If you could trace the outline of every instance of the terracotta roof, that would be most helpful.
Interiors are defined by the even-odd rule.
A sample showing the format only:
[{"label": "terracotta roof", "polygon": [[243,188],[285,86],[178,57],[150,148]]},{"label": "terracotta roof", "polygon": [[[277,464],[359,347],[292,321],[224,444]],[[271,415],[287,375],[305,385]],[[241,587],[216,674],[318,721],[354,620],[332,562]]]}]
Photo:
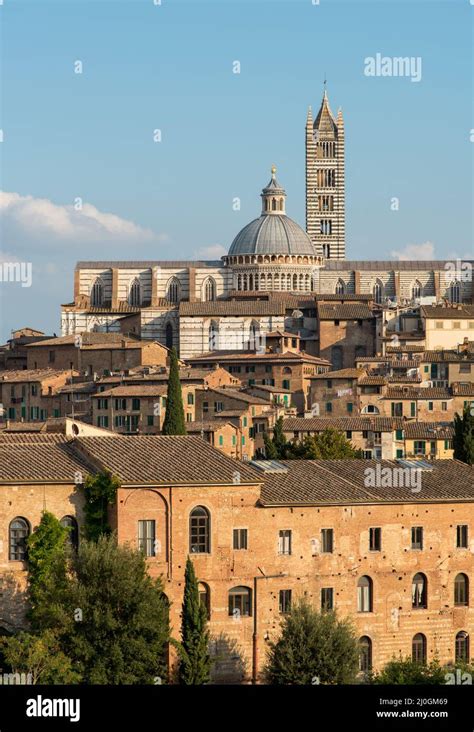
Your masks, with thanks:
[{"label": "terracotta roof", "polygon": [[457,351],[449,350],[438,350],[434,351],[424,351],[420,357],[420,363],[430,362],[434,363],[445,362],[456,362],[474,363],[474,353],[472,352],[458,353]]},{"label": "terracotta roof", "polygon": [[323,374],[318,374],[311,376],[311,380],[316,379],[337,379],[358,378],[363,376],[366,372],[364,369],[348,368],[333,371],[329,371]]},{"label": "terracotta roof", "polygon": [[338,301],[342,303],[354,301],[367,302],[373,301],[373,294],[362,294],[348,293],[340,294],[330,293],[326,294],[320,293],[315,296],[316,301],[320,302],[331,301]]},{"label": "terracotta roof", "polygon": [[291,394],[292,392],[291,390],[278,387],[270,385],[256,385],[245,387],[244,391],[260,390],[267,391],[270,393],[282,393]]},{"label": "terracotta roof", "polygon": [[372,386],[385,385],[388,381],[382,376],[370,376],[370,375],[361,378],[358,382],[358,386]]},{"label": "terracotta roof", "polygon": [[292,361],[310,363],[321,365],[330,365],[330,361],[305,353],[296,353],[288,351],[283,353],[260,353],[245,351],[214,351],[187,359],[188,363],[213,362],[236,362],[240,360],[253,361],[276,361],[283,362]]},{"label": "terracotta roof", "polygon": [[461,383],[455,382],[451,384],[451,390],[453,395],[464,396],[474,396],[474,383]]},{"label": "terracotta roof", "polygon": [[362,431],[391,432],[404,426],[404,420],[401,418],[396,418],[377,416],[371,417],[345,417],[333,418],[329,417],[295,418],[288,418],[283,420],[283,428],[284,432],[319,432],[328,428],[332,428],[341,431]]},{"label": "terracotta roof", "polygon": [[454,429],[452,425],[442,424],[427,422],[408,422],[403,426],[405,438],[410,439],[452,439],[454,435]]},{"label": "terracotta roof", "polygon": [[204,395],[207,393],[211,393],[237,400],[250,404],[264,405],[269,406],[269,401],[260,397],[241,391],[229,388],[217,388],[212,387],[204,391]]},{"label": "terracotta roof", "polygon": [[92,467],[89,461],[75,452],[70,442],[63,436],[58,434],[22,435],[9,435],[1,434],[0,439],[0,483],[74,483],[75,472],[79,471],[85,474],[92,471]]},{"label": "terracotta roof", "polygon": [[123,485],[210,485],[233,484],[236,473],[240,473],[240,483],[245,484],[256,484],[262,479],[260,475],[247,465],[227,456],[197,436],[136,435],[119,437],[84,437],[76,440],[78,447],[83,449],[119,478]]},{"label": "terracotta roof", "polygon": [[204,302],[180,302],[179,309],[180,316],[214,316],[237,315],[284,315],[286,310],[284,302],[272,299],[268,301],[264,300],[251,301],[243,300],[219,300]]},{"label": "terracotta roof", "polygon": [[372,319],[374,315],[367,305],[359,303],[329,304],[321,303],[317,303],[318,316],[319,320],[353,320]]},{"label": "terracotta roof", "polygon": [[414,359],[392,359],[388,364],[393,368],[399,368],[397,369],[404,368],[408,369],[411,368],[418,368],[421,361]]},{"label": "terracotta roof", "polygon": [[400,346],[390,346],[386,345],[386,353],[415,353],[424,351],[424,346],[420,345]]},{"label": "terracotta roof", "polygon": [[400,503],[418,503],[440,501],[474,501],[474,468],[454,460],[430,461],[431,470],[423,470],[421,474],[421,490],[417,493],[412,491],[411,487],[365,487],[367,470],[372,471],[372,475],[384,469],[403,468],[403,464],[397,461],[380,461],[348,459],[315,461],[303,460],[281,461],[289,471],[264,474],[265,482],[261,492],[261,503],[268,506],[275,505],[317,505]]},{"label": "terracotta roof", "polygon": [[415,387],[409,386],[405,389],[402,387],[388,387],[383,399],[427,399],[442,399],[447,400],[452,399],[452,395],[449,389],[438,387],[433,388],[427,387]]},{"label": "terracotta roof", "polygon": [[167,384],[159,384],[155,385],[147,384],[141,384],[139,385],[123,385],[97,393],[93,397],[93,399],[123,397],[149,397],[166,395],[167,391]]},{"label": "terracotta roof", "polygon": [[24,422],[18,421],[12,421],[7,419],[7,421],[0,424],[0,436],[6,436],[11,434],[26,433],[39,433],[43,430],[46,423],[45,421]]},{"label": "terracotta roof", "polygon": [[230,425],[235,429],[237,429],[233,423],[229,422],[224,422],[221,420],[206,420],[201,421],[196,421],[186,422],[186,429],[187,433],[200,433],[201,431],[208,432],[215,432],[223,428],[226,424]]},{"label": "terracotta roof", "polygon": [[474,305],[459,305],[452,307],[444,307],[437,305],[433,306],[421,306],[421,313],[425,318],[432,319],[434,318],[439,319],[451,319],[455,320],[462,319],[474,319]]},{"label": "terracotta roof", "polygon": [[[71,371],[64,369],[59,370],[51,369],[26,369],[24,370],[10,370],[0,371],[0,382],[37,382],[61,376],[71,377]],[[77,372],[73,372],[75,375]]]},{"label": "terracotta roof", "polygon": [[[124,335],[120,333],[105,333],[85,332],[80,334],[82,338],[82,349],[100,349],[121,348],[125,346],[127,348],[141,348],[152,343],[158,343],[155,341],[144,341]],[[53,347],[68,346],[75,344],[76,335],[68,335],[32,343],[26,346],[28,348]]]},{"label": "terracotta roof", "polygon": [[421,383],[421,376],[410,376],[404,375],[392,376],[388,376],[386,380],[390,383],[394,383],[411,384]]}]

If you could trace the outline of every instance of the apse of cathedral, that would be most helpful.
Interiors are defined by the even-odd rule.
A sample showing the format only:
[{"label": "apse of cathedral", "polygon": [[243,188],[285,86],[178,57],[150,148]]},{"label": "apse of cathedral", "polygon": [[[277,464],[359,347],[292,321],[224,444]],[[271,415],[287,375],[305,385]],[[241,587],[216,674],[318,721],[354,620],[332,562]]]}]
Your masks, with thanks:
[{"label": "apse of cathedral", "polygon": [[446,272],[451,263],[444,261],[383,261],[349,260],[345,259],[345,138],[342,110],[334,118],[326,90],[314,121],[309,107],[305,130],[306,170],[306,231],[286,213],[286,190],[277,178],[277,169],[272,165],[270,179],[261,192],[261,213],[237,233],[226,255],[216,261],[82,261],[77,263],[74,276],[74,300],[62,306],[62,334],[67,335],[89,331],[120,332],[158,341],[169,347],[175,346],[184,359],[214,350],[242,350],[255,343],[255,334],[286,332],[295,334],[307,344],[311,353],[319,355],[316,342],[316,300],[361,301],[380,308],[411,303],[450,301],[455,303],[472,302],[472,281],[468,278],[448,278]]}]

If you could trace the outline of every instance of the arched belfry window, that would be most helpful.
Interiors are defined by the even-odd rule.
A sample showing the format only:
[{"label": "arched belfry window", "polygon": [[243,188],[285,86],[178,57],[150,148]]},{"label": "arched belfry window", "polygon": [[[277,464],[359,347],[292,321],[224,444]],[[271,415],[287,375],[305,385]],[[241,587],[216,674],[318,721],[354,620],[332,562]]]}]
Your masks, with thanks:
[{"label": "arched belfry window", "polygon": [[204,301],[214,301],[216,298],[216,285],[215,281],[212,277],[208,277],[204,284],[203,291],[203,297]]},{"label": "arched belfry window", "polygon": [[90,301],[92,306],[99,307],[103,305],[104,299],[104,288],[102,280],[100,277],[97,277],[94,282],[91,289]]},{"label": "arched belfry window", "polygon": [[455,281],[450,284],[449,293],[449,300],[453,303],[461,303],[461,287],[459,282]]},{"label": "arched belfry window", "polygon": [[219,325],[216,321],[211,321],[209,328],[208,339],[209,351],[219,350]]},{"label": "arched belfry window", "polygon": [[180,283],[177,277],[172,277],[168,283],[166,295],[167,300],[173,303],[178,303],[180,299],[181,288]]},{"label": "arched belfry window", "polygon": [[129,305],[136,307],[140,307],[141,303],[141,291],[140,280],[136,277],[132,282],[130,286],[129,295]]},{"label": "arched belfry window", "polygon": [[383,285],[381,281],[377,280],[374,285],[373,288],[373,297],[375,302],[379,304],[383,303],[382,302],[383,294]]},{"label": "arched belfry window", "polygon": [[416,280],[412,287],[412,299],[416,299],[421,297],[422,293],[422,287],[421,283],[417,280]]},{"label": "arched belfry window", "polygon": [[336,285],[335,290],[335,294],[341,295],[345,293],[345,284],[343,280],[339,279]]}]

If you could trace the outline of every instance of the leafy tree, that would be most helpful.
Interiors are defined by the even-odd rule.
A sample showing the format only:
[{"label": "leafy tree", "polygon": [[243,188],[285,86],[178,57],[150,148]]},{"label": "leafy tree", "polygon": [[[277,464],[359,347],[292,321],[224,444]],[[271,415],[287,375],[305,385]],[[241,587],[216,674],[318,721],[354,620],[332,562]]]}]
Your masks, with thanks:
[{"label": "leafy tree", "polygon": [[283,417],[279,417],[276,422],[273,429],[272,437],[271,439],[267,433],[264,433],[265,455],[267,459],[286,459],[292,445],[287,441],[283,432]]},{"label": "leafy tree", "polygon": [[64,588],[66,580],[66,554],[65,545],[68,534],[68,529],[62,526],[59,520],[51,513],[47,511],[43,511],[40,523],[28,538],[27,542],[28,550],[28,597],[30,606],[28,615],[33,627],[39,628],[42,621],[42,614],[45,604],[49,605],[52,584],[60,582]]},{"label": "leafy tree", "polygon": [[176,350],[172,348],[170,358],[170,369],[168,382],[166,412],[162,430],[163,435],[186,435],[186,430],[181,385],[179,375],[179,368]]},{"label": "leafy tree", "polygon": [[153,579],[149,576],[144,555],[128,546],[118,546],[114,535],[101,535],[96,542],[82,542],[77,555],[73,557],[67,590],[60,589],[55,602],[61,606],[63,612],[57,613],[56,630],[64,653],[71,658],[84,683],[97,684],[135,684],[156,683],[167,678],[166,652],[169,639],[169,607],[160,579]]},{"label": "leafy tree", "polygon": [[470,465],[474,465],[474,410],[468,404],[464,408],[462,416],[456,413],[454,417],[454,439],[453,437],[454,458]]},{"label": "leafy tree", "polygon": [[[326,428],[325,430],[313,436],[306,437],[301,447],[295,446],[292,454],[296,457],[303,457],[306,459],[333,459],[356,458],[361,458],[363,455],[362,451],[354,448],[343,432],[337,430],[332,428]],[[302,455],[298,454],[302,451]]]},{"label": "leafy tree", "polygon": [[406,684],[441,685],[446,683],[446,670],[442,668],[437,660],[434,660],[428,665],[413,661],[410,657],[404,658],[394,659],[387,664],[382,671],[377,674],[372,674],[369,678],[370,683],[377,684],[387,684],[404,685]]},{"label": "leafy tree", "polygon": [[269,683],[277,685],[330,684],[354,683],[358,668],[358,643],[349,620],[339,620],[334,612],[316,612],[304,598],[294,605],[288,614],[284,616],[281,626],[281,634],[278,640],[270,645],[265,673]]},{"label": "leafy tree", "polygon": [[48,630],[40,634],[35,634],[23,632],[7,637],[0,637],[0,650],[6,663],[14,674],[25,674],[30,677],[29,683],[36,684],[74,684],[80,682],[80,674],[74,670],[72,660],[62,651],[57,637],[53,631]]},{"label": "leafy tree", "polygon": [[85,521],[84,534],[87,541],[97,541],[102,534],[110,534],[111,529],[108,523],[108,507],[116,500],[116,492],[120,485],[118,478],[114,476],[108,471],[103,471],[93,475],[88,475],[84,483],[85,505]]},{"label": "leafy tree", "polygon": [[207,612],[199,597],[198,583],[196,578],[193,564],[189,556],[186,563],[184,596],[182,607],[181,642],[179,646],[180,661],[179,666],[179,680],[181,684],[191,685],[204,684],[209,681],[211,664],[209,649],[209,634],[207,628]]}]

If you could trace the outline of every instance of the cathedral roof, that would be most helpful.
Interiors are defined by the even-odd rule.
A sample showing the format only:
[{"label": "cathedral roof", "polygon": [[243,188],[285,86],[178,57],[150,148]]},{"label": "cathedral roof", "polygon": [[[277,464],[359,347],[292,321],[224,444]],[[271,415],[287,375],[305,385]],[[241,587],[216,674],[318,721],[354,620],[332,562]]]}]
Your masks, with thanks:
[{"label": "cathedral roof", "polygon": [[285,254],[316,255],[315,249],[310,239],[303,229],[294,221],[286,215],[263,214],[245,226],[236,236],[229,250],[229,256],[245,254]]}]

